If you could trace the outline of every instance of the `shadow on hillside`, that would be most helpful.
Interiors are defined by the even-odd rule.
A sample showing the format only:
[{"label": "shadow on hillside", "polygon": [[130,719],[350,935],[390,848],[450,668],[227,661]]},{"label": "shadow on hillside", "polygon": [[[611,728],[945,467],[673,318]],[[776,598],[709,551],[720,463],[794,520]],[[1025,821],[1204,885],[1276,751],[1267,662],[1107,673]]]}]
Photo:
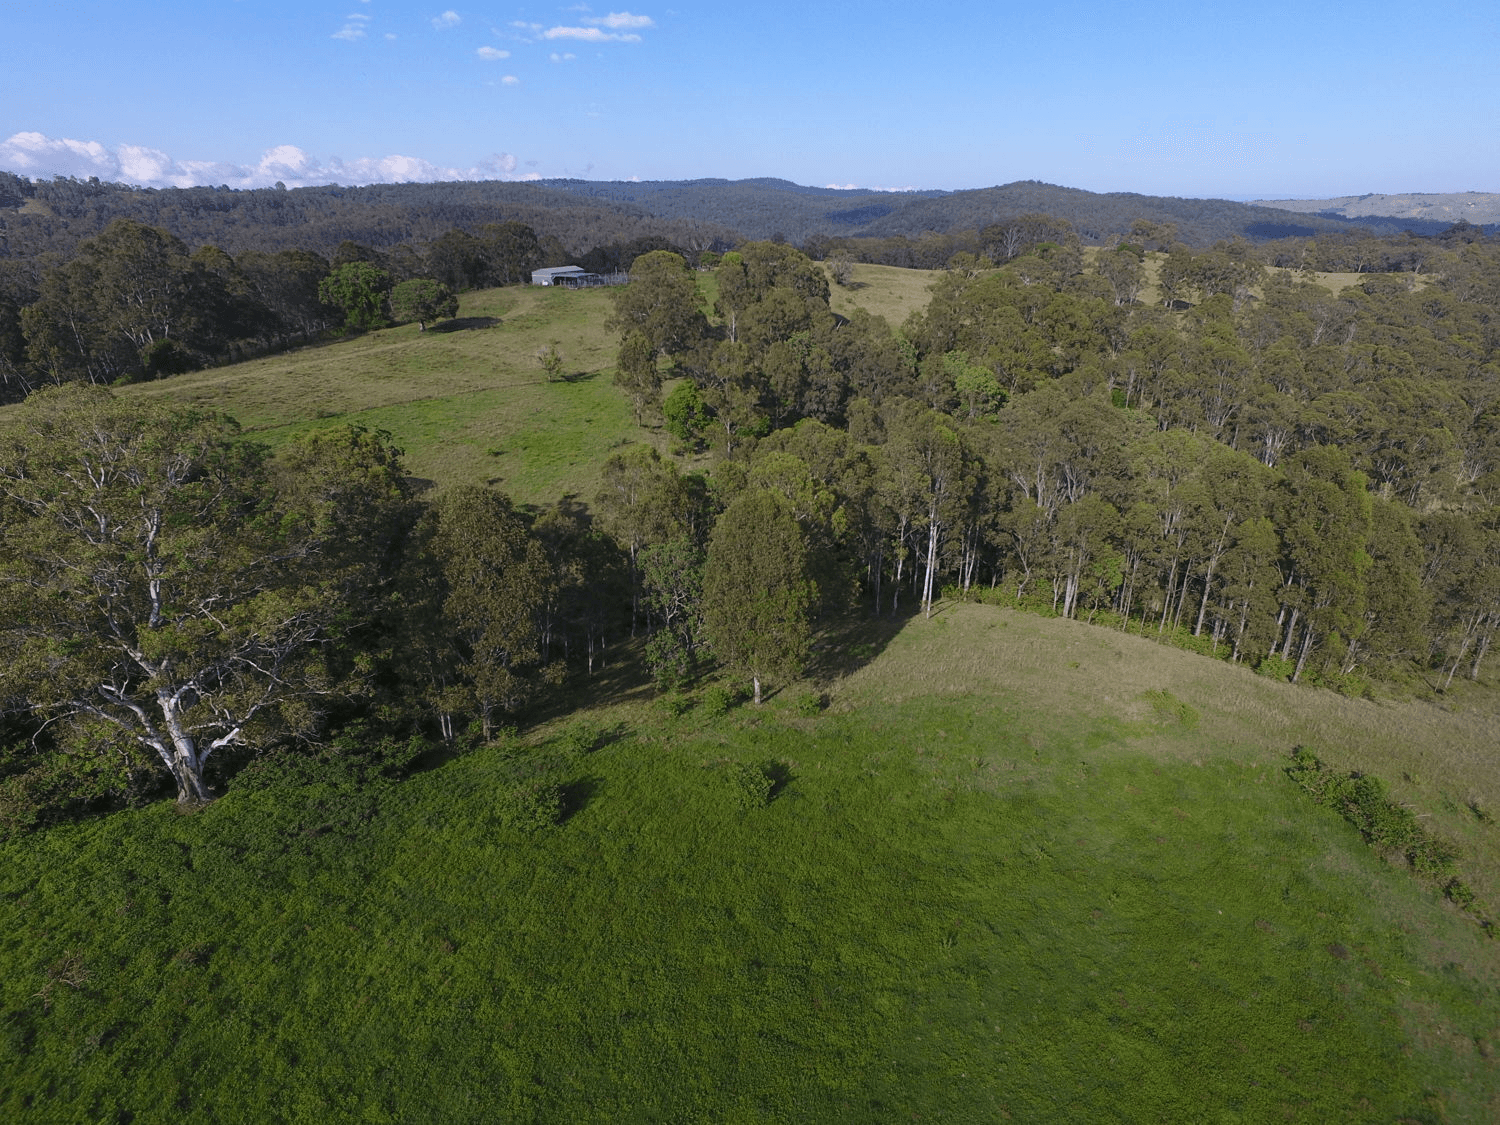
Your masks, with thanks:
[{"label": "shadow on hillside", "polygon": [[895,616],[870,617],[867,607],[846,617],[829,622],[816,636],[804,675],[814,682],[827,683],[848,675],[876,659],[900,631],[919,614],[919,606],[913,604],[901,608]]},{"label": "shadow on hillside", "polygon": [[477,316],[475,317],[462,317],[436,323],[425,329],[431,333],[447,333],[487,328],[498,326],[502,323],[500,318],[489,316]]}]

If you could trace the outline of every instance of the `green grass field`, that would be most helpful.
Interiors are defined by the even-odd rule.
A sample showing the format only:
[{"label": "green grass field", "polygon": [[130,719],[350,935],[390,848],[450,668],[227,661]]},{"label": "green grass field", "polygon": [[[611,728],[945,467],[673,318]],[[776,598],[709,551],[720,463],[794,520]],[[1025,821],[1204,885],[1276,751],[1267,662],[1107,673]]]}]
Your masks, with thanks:
[{"label": "green grass field", "polygon": [[[602,327],[609,311],[607,291],[516,287],[464,294],[458,318],[421,332],[414,325],[382,330],[347,340],[124,389],[122,393],[193,401],[230,414],[251,436],[274,445],[314,427],[354,423],[390,431],[414,476],[442,484],[494,482],[519,503],[544,503],[573,492],[590,499],[602,462],[620,445],[653,437],[635,426],[628,402],[612,384],[616,339]],[[555,340],[564,356],[565,379],[548,382],[535,356]]]},{"label": "green grass field", "polygon": [[[607,736],[593,752],[565,751],[569,726],[472,753],[373,793],[334,786],[235,788],[203,813],[183,817],[164,805],[64,828],[0,848],[0,1024],[8,1038],[0,1118],[33,1121],[1059,1121],[1492,1121],[1500,1111],[1495,947],[1478,926],[1307,799],[1282,774],[1289,740],[1317,709],[1316,694],[1248,677],[1241,695],[1221,700],[1202,659],[992,607],[956,606],[935,620],[867,630],[824,655],[828,710],[800,718],[793,687],[766,706],[710,717],[700,705],[673,719],[640,692],[586,714]],[[504,793],[539,760],[567,787],[569,817],[533,836],[504,826]],[[1324,713],[1320,745],[1358,762],[1376,714]],[[734,782],[746,764],[778,778],[770,803],[746,807]]]}]

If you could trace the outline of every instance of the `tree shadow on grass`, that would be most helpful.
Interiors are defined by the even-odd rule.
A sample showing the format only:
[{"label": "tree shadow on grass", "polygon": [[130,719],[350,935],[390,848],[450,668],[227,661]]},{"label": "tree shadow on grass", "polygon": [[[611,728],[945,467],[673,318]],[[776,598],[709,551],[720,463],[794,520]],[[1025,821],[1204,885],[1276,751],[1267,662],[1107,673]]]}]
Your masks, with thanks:
[{"label": "tree shadow on grass", "polygon": [[849,675],[876,659],[903,628],[920,614],[920,607],[914,604],[909,607],[902,607],[895,616],[871,617],[867,610],[829,621],[821,628],[814,641],[804,675],[815,683],[827,683]]},{"label": "tree shadow on grass", "polygon": [[766,803],[771,803],[780,797],[790,783],[795,780],[795,776],[785,762],[769,760],[760,764],[760,768],[771,783],[771,787],[766,797]]},{"label": "tree shadow on grass", "polygon": [[596,796],[601,783],[599,778],[590,776],[576,779],[562,786],[559,810],[558,823],[565,823],[584,808]]},{"label": "tree shadow on grass", "polygon": [[435,323],[429,326],[426,331],[430,333],[448,333],[495,327],[502,323],[501,318],[489,316],[477,316],[475,317],[461,317]]}]

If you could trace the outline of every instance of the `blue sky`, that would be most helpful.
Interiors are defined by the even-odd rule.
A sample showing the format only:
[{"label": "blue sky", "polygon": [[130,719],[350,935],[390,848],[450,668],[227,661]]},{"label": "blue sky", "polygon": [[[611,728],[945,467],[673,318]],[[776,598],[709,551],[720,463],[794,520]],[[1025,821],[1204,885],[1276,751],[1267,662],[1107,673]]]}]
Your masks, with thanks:
[{"label": "blue sky", "polygon": [[1436,0],[1424,6],[1372,0],[1357,6],[1277,0],[1247,4],[1074,0],[1021,4],[781,2],[742,4],[644,0],[632,8],[543,3],[382,0],[5,0],[0,9],[0,168],[36,178],[65,174],[164,186],[207,183],[249,186],[467,178],[668,179],[775,176],[810,185],[962,189],[1033,179],[1096,191],[1239,198],[1500,190],[1500,5]]}]

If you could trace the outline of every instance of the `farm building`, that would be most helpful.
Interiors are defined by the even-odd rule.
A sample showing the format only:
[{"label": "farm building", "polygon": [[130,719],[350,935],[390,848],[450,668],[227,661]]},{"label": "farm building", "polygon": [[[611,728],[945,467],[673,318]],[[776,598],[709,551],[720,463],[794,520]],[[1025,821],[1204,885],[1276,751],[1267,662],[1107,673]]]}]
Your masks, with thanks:
[{"label": "farm building", "polygon": [[607,278],[598,274],[589,272],[576,265],[543,268],[532,272],[530,281],[533,285],[575,288],[596,287],[621,283],[612,277]]}]

